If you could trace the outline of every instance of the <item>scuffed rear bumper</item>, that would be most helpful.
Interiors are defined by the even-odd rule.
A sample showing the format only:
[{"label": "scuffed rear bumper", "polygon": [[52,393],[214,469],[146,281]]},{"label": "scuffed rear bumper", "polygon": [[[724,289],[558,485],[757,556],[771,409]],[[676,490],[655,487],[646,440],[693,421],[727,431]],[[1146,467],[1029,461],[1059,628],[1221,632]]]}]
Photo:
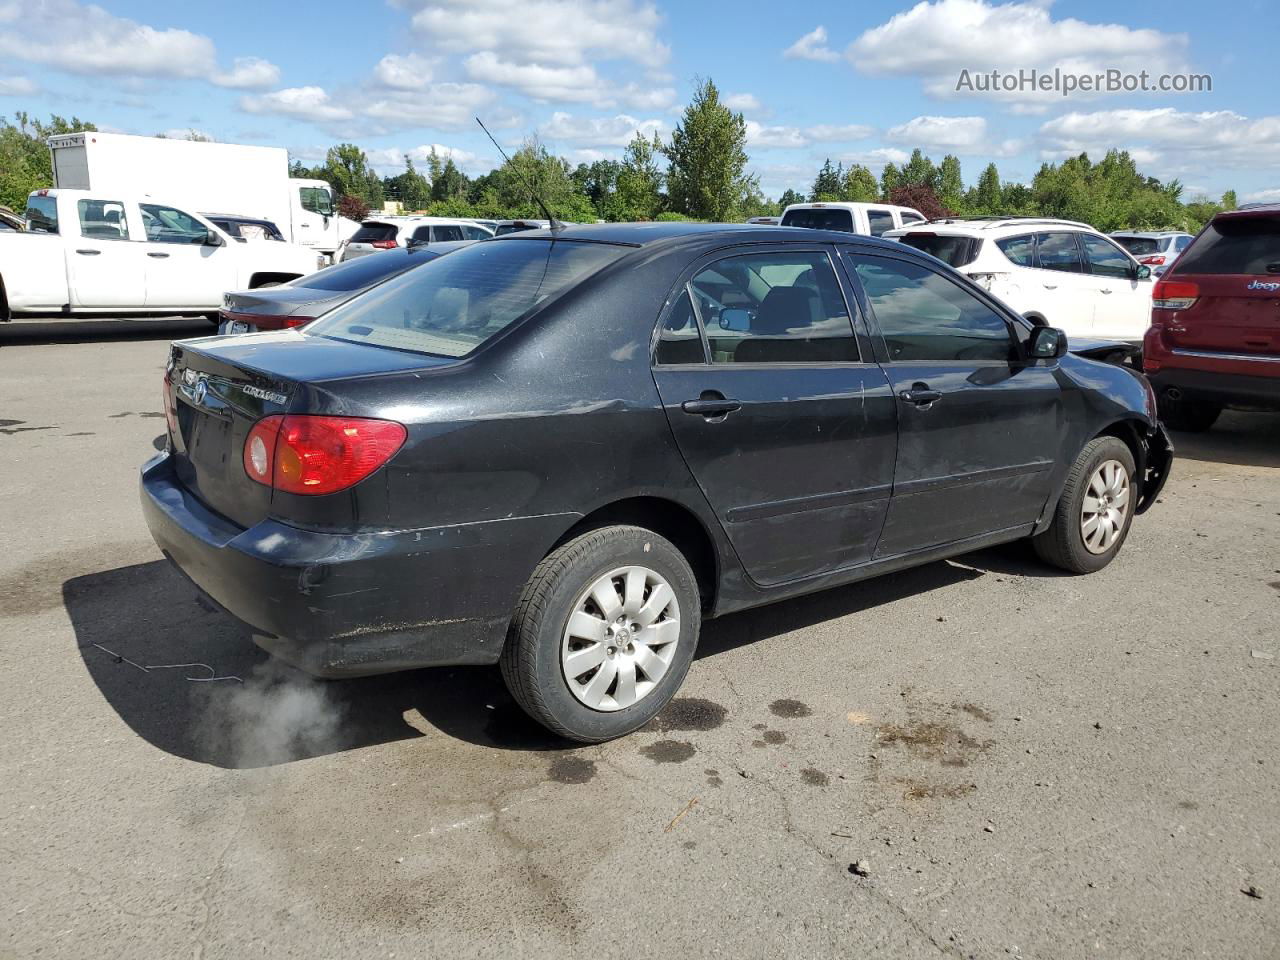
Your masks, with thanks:
[{"label": "scuffed rear bumper", "polygon": [[267,519],[246,530],[207,509],[176,480],[168,454],[161,454],[142,467],[141,502],[148,527],[161,550],[210,599],[252,630],[255,642],[274,655],[318,676],[358,676],[427,666],[493,663],[498,659],[518,593],[544,552],[578,517],[570,514],[493,521],[416,530],[332,534],[303,530]]}]

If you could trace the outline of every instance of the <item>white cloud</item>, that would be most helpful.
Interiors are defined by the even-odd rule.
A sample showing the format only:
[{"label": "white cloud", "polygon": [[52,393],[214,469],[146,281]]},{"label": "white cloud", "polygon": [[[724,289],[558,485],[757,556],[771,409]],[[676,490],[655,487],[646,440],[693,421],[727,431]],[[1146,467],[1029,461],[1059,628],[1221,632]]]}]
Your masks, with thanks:
[{"label": "white cloud", "polygon": [[1175,72],[1183,67],[1188,37],[1147,28],[1137,29],[1117,24],[1094,24],[1075,19],[1052,19],[1049,2],[1038,1],[995,4],[980,0],[926,0],[861,34],[846,50],[846,58],[862,73],[920,76],[926,92],[936,97],[986,96],[1008,102],[1042,102],[1062,97],[1058,92],[1031,91],[957,94],[956,85],[963,69],[973,74],[998,70],[1005,74],[1033,68],[1043,72],[1058,68],[1071,73],[1098,73],[1112,67],[1123,71]]},{"label": "white cloud", "polygon": [[828,38],[826,28],[820,25],[800,38],[784,51],[783,56],[789,59],[804,59],[825,62],[833,62],[839,60],[839,55],[827,46]]},{"label": "white cloud", "polygon": [[38,89],[37,85],[28,77],[17,75],[0,75],[0,96],[11,96],[30,95],[36,93]]},{"label": "white cloud", "polygon": [[985,144],[987,137],[987,120],[979,116],[960,117],[918,116],[906,123],[890,128],[885,137],[891,141],[929,150],[956,150],[967,151]]},{"label": "white cloud", "polygon": [[415,31],[432,45],[450,53],[492,52],[501,59],[514,63],[571,66],[583,65],[593,58],[628,60],[648,66],[660,66],[669,58],[669,49],[656,36],[663,17],[652,3],[637,3],[632,0],[393,0],[397,5],[416,10],[411,21]]},{"label": "white cloud", "polygon": [[767,126],[753,120],[746,120],[747,145],[757,149],[774,149],[803,148],[813,143],[851,141],[865,139],[873,132],[871,128],[863,125],[818,125],[811,127],[779,126]]},{"label": "white cloud", "polygon": [[732,111],[759,113],[764,107],[758,98],[750,93],[733,93],[722,97],[722,103]]},{"label": "white cloud", "polygon": [[536,100],[547,101],[601,103],[601,82],[594,67],[588,64],[561,66],[546,66],[535,63],[521,63],[502,60],[494,52],[482,51],[467,58],[463,64],[471,79],[486,83],[514,88]]},{"label": "white cloud", "polygon": [[374,68],[374,75],[377,82],[384,86],[396,89],[412,90],[421,88],[431,81],[433,74],[433,65],[431,61],[417,54],[406,55],[388,54],[382,58]]},{"label": "white cloud", "polygon": [[540,128],[539,133],[545,139],[569,142],[578,147],[623,147],[633,139],[637,132],[649,138],[654,132],[664,133],[666,124],[660,119],[639,120],[629,115],[621,114],[611,117],[576,117],[566,112],[555,112],[551,120]]},{"label": "white cloud", "polygon": [[820,124],[804,128],[810,140],[816,142],[832,142],[860,140],[869,137],[874,131],[870,126],[854,124],[846,125],[832,125]]},{"label": "white cloud", "polygon": [[664,80],[652,86],[629,82],[617,91],[617,99],[625,106],[640,110],[663,110],[672,107],[676,102],[676,89]]},{"label": "white cloud", "polygon": [[241,57],[236,58],[230,71],[216,72],[211,77],[212,82],[219,86],[240,89],[256,89],[270,87],[279,82],[281,69],[272,62],[256,57]]},{"label": "white cloud", "polygon": [[1280,202],[1280,188],[1272,188],[1245,193],[1241,201],[1245,202],[1268,203],[1275,203]]},{"label": "white cloud", "polygon": [[371,165],[382,175],[393,175],[404,171],[406,167],[404,160],[406,155],[411,158],[418,172],[426,174],[429,155],[433,148],[442,161],[451,158],[460,169],[470,172],[477,169],[481,158],[475,153],[441,144],[424,144],[407,149],[393,147],[367,150],[366,154]]},{"label": "white cloud", "polygon": [[1232,111],[1186,112],[1169,107],[1148,110],[1134,109],[1069,113],[1046,122],[1039,129],[1043,158],[1056,159],[1086,151],[1096,160],[1111,148],[1126,149],[1140,163],[1157,167],[1157,176],[1202,175],[1204,170],[1226,167],[1259,168],[1280,163],[1280,114],[1252,119]]},{"label": "white cloud", "polygon": [[874,172],[881,170],[886,164],[891,163],[901,166],[909,160],[909,154],[901,149],[881,147],[869,150],[847,153],[839,156],[838,160],[847,166],[851,164],[860,164],[868,167]]},{"label": "white cloud", "polygon": [[323,124],[352,119],[353,114],[350,109],[334,103],[325,89],[316,85],[303,87],[287,88],[267,93],[243,96],[239,102],[240,109],[253,114],[275,114]]}]

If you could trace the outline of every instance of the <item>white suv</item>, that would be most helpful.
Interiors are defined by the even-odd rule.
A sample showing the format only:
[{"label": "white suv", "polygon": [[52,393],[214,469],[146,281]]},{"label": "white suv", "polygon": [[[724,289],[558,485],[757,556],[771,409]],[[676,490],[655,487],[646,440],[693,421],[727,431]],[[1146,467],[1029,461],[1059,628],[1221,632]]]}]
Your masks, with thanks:
[{"label": "white suv", "polygon": [[953,266],[1032,321],[1062,328],[1071,336],[1110,339],[1140,345],[1150,321],[1153,287],[1150,268],[1141,265],[1119,245],[1089,225],[1072,221],[1034,218],[989,217],[939,220],[885,233],[885,239],[895,239],[928,253]]},{"label": "white suv", "polygon": [[493,231],[473,221],[467,220],[422,216],[388,216],[364,220],[344,246],[340,258],[342,262],[383,250],[422,244],[485,239],[493,235]]},{"label": "white suv", "polygon": [[789,205],[783,212],[780,225],[816,229],[821,229],[875,236],[881,236],[889,231],[924,222],[926,218],[918,211],[912,208],[884,203],[850,202],[813,202]]}]

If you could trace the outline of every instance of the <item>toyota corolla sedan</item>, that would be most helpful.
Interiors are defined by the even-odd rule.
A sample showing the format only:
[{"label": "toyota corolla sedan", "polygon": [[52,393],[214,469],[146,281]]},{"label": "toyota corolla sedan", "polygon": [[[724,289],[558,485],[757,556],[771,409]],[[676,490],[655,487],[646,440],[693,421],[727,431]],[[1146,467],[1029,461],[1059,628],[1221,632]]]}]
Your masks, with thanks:
[{"label": "toyota corolla sedan", "polygon": [[174,343],[163,380],[168,447],[142,468],[141,499],[154,540],[203,592],[244,623],[265,650],[319,676],[351,676],[434,665],[499,663],[513,696],[531,716],[565,738],[594,743],[635,731],[669,702],[692,665],[703,619],[1028,537],[1044,561],[1078,574],[1110,564],[1167,477],[1172,458],[1147,381],[1131,370],[1071,354],[1061,330],[1033,325],[942,262],[902,244],[842,233],[768,226],[667,224],[581,226],[521,233],[478,243],[379,284],[302,329]]}]

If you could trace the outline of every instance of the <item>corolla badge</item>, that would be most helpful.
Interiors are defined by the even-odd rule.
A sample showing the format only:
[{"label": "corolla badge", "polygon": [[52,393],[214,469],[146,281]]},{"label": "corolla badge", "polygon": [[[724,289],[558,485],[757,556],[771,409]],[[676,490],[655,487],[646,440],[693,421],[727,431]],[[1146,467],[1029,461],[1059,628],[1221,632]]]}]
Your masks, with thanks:
[{"label": "corolla badge", "polygon": [[1264,282],[1255,280],[1246,286],[1246,290],[1261,290],[1271,292],[1280,291],[1280,282]]}]

